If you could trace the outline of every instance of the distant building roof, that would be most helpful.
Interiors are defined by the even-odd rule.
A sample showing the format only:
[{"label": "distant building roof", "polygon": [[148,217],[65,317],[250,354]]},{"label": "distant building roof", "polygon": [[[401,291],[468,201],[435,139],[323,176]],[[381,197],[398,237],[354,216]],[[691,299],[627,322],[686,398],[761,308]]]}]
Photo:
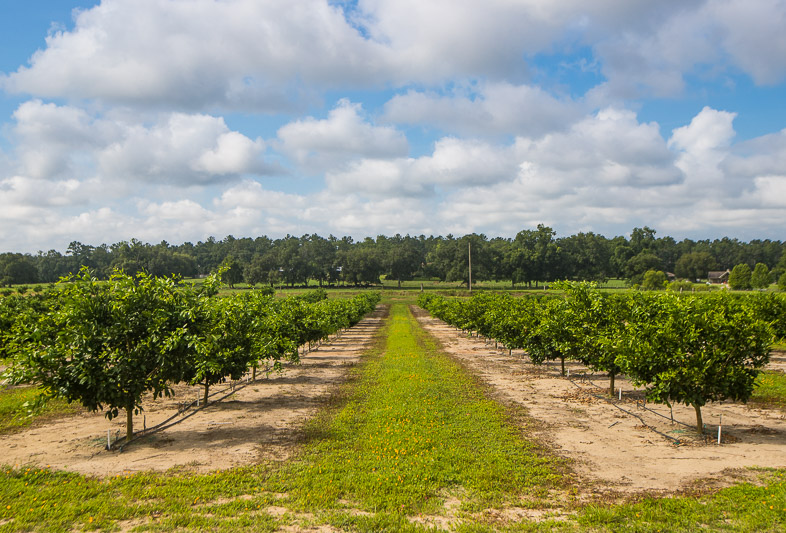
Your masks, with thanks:
[{"label": "distant building roof", "polygon": [[728,270],[722,271],[712,271],[708,272],[708,281],[711,283],[727,283],[730,275],[730,270],[726,269]]}]

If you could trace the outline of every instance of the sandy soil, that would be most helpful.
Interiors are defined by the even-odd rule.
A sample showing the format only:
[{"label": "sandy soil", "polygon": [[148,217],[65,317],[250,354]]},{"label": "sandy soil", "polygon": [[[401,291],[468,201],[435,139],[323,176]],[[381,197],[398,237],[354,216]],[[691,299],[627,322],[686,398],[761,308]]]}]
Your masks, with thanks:
[{"label": "sandy soil", "polygon": [[[701,439],[695,431],[695,412],[692,407],[674,406],[672,423],[669,407],[643,403],[643,391],[635,391],[627,379],[618,377],[615,385],[623,391],[622,400],[609,398],[607,375],[593,373],[578,363],[567,363],[571,378],[560,377],[559,362],[534,367],[522,352],[515,351],[511,354],[479,339],[469,338],[417,308],[412,308],[424,328],[440,340],[448,353],[460,361],[486,383],[503,403],[521,405],[541,424],[535,424],[535,437],[557,453],[575,461],[574,468],[582,482],[586,483],[596,492],[670,492],[707,486],[723,486],[752,475],[742,467],[786,467],[786,416],[780,411],[759,410],[729,402],[710,404],[702,409],[707,436]],[[786,361],[785,354],[774,354],[773,366],[781,369]],[[717,444],[718,424],[722,417],[722,445]]]},{"label": "sandy soil", "polygon": [[[336,339],[303,357],[300,365],[288,365],[282,374],[258,375],[257,380],[247,384],[240,380],[233,391],[227,384],[215,386],[216,391],[225,390],[229,397],[200,409],[192,409],[175,418],[173,426],[129,444],[121,451],[105,450],[107,429],[114,436],[125,434],[125,414],[110,422],[100,413],[84,414],[52,422],[20,432],[0,437],[0,463],[14,465],[33,464],[97,475],[108,475],[147,470],[164,470],[176,467],[202,472],[250,464],[269,459],[286,459],[294,448],[305,420],[312,416],[346,376],[348,368],[357,362],[388,312],[381,306],[374,313]],[[143,402],[144,416],[135,417],[135,430],[154,426],[178,413],[179,404],[196,400],[202,388],[178,387],[174,397]]]}]

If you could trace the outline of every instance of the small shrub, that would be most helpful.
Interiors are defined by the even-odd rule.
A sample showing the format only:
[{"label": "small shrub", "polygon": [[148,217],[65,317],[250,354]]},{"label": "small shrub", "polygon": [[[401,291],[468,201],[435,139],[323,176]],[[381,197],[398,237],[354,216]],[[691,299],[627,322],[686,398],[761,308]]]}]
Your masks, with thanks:
[{"label": "small shrub", "polygon": [[694,285],[692,282],[685,280],[676,280],[671,282],[667,285],[667,289],[671,291],[680,292],[686,292],[694,290]]},{"label": "small shrub", "polygon": [[664,289],[667,283],[667,277],[665,273],[661,271],[648,270],[644,275],[641,287],[644,290],[660,290]]}]

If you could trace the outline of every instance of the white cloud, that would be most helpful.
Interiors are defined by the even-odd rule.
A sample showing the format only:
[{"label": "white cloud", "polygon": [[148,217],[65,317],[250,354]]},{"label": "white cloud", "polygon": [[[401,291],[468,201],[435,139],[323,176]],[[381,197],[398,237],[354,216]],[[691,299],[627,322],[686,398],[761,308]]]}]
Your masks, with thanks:
[{"label": "white cloud", "polygon": [[289,123],[279,129],[278,134],[282,151],[311,172],[319,172],[338,167],[350,160],[362,158],[384,158],[405,156],[409,148],[406,137],[401,132],[390,126],[376,126],[364,120],[361,105],[352,103],[343,98],[330,113],[327,119],[319,120],[310,117]]},{"label": "white cloud", "polygon": [[687,178],[686,189],[694,193],[701,191],[701,197],[721,195],[738,192],[738,188],[727,177],[720,167],[726,157],[735,134],[733,127],[734,114],[705,107],[688,125],[675,129],[669,142],[669,146],[680,154],[676,163]]},{"label": "white cloud", "polygon": [[223,119],[206,115],[190,115],[174,113],[160,119],[157,123],[150,126],[138,124],[127,127],[120,138],[103,148],[97,156],[101,174],[115,178],[188,185],[197,185],[234,179],[242,173],[262,173],[267,172],[261,158],[265,145],[260,139],[254,141],[238,133],[229,130]]},{"label": "white cloud", "polygon": [[326,173],[326,183],[329,190],[336,193],[355,194],[374,197],[388,196],[393,195],[399,197],[413,197],[433,194],[428,184],[413,180],[411,171],[413,163],[411,159],[386,160],[370,159],[364,159],[350,163],[347,168],[343,170]]},{"label": "white cloud", "polygon": [[779,0],[764,0],[752,4],[744,0],[675,0],[645,3],[622,0],[545,2],[541,0],[489,0],[481,6],[470,0],[362,0],[347,12],[325,0],[285,2],[193,0],[186,3],[149,0],[109,0],[77,14],[73,30],[52,32],[45,47],[30,58],[30,64],[0,79],[6,91],[52,98],[94,99],[128,105],[173,106],[182,110],[212,110],[216,107],[274,112],[302,104],[301,99],[314,100],[324,88],[402,86],[413,84],[439,85],[453,80],[482,79],[519,83],[531,76],[526,58],[578,45],[592,46],[609,81],[606,90],[615,95],[674,95],[682,91],[684,75],[712,65],[721,71],[732,65],[751,75],[757,83],[777,83],[786,77],[786,36],[781,30],[786,20],[786,4]]},{"label": "white cloud", "polygon": [[446,97],[433,92],[411,91],[393,97],[385,106],[386,118],[394,122],[426,125],[471,136],[484,135],[520,135],[536,137],[546,133],[562,129],[580,117],[580,106],[569,100],[559,100],[538,87],[500,82],[484,84],[475,95],[455,94]]},{"label": "white cloud", "polygon": [[73,31],[59,31],[47,37],[47,47],[32,56],[29,67],[22,67],[3,81],[6,90],[49,97],[89,98],[128,104],[177,106],[182,109],[194,109],[212,105],[245,106],[250,103],[262,109],[276,110],[290,100],[289,92],[296,80],[330,84],[348,80],[362,81],[359,74],[375,71],[374,44],[366,42],[346,21],[341,11],[320,0],[305,0],[293,3],[263,2],[252,0],[161,2],[154,0],[112,0],[78,13]]},{"label": "white cloud", "polygon": [[715,18],[721,29],[724,48],[736,66],[751,75],[758,84],[773,84],[783,81],[786,76],[786,34],[783,30],[786,25],[786,3],[781,0],[758,0],[754,2],[742,0],[713,0],[707,4],[704,13]]},{"label": "white cloud", "polygon": [[428,196],[434,194],[437,187],[448,189],[471,184],[487,184],[514,179],[516,172],[516,164],[510,147],[493,145],[486,142],[449,137],[438,140],[431,155],[418,158],[376,159],[364,159],[353,162],[343,169],[326,173],[326,181],[329,190],[340,193],[352,193],[377,198],[381,196]]},{"label": "white cloud", "polygon": [[99,178],[105,181],[125,180],[186,185],[232,180],[243,174],[263,174],[270,170],[262,158],[266,145],[259,139],[253,140],[228,128],[223,119],[207,115],[189,115],[181,113],[161,114],[153,124],[129,123],[92,115],[83,109],[71,106],[60,106],[35,100],[21,104],[12,117],[17,121],[12,130],[17,158],[18,174],[37,179],[75,179],[80,181]]},{"label": "white cloud", "polygon": [[520,137],[517,141],[517,151],[527,175],[543,182],[542,186],[556,194],[564,194],[579,187],[595,187],[626,186],[643,188],[660,186],[674,183],[683,178],[675,167],[673,154],[668,150],[656,123],[640,124],[633,112],[608,108],[573,125],[567,132],[547,135],[541,139],[535,140]]}]

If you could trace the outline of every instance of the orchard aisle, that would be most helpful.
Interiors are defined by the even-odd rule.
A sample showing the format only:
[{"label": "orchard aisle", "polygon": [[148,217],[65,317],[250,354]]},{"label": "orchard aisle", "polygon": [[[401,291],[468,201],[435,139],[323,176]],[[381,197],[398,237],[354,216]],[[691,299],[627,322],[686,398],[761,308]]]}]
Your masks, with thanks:
[{"label": "orchard aisle", "polygon": [[[102,413],[87,413],[48,423],[17,433],[0,436],[0,462],[10,465],[37,465],[101,476],[149,470],[166,470],[176,466],[197,473],[256,463],[268,459],[282,460],[288,458],[297,443],[303,423],[315,414],[335,387],[345,379],[349,368],[358,362],[387,315],[387,308],[379,305],[377,310],[338,338],[301,358],[300,365],[287,364],[282,374],[271,374],[268,379],[259,371],[256,381],[246,385],[241,382],[233,396],[201,410],[172,427],[134,442],[121,452],[105,450],[107,428],[113,437],[125,434],[125,415],[108,422]],[[144,415],[147,427],[160,423],[178,412],[178,404],[201,396],[202,387],[177,387],[175,397],[144,401],[145,411],[134,419],[137,429],[142,429]],[[215,386],[214,391],[226,389],[227,384]]]},{"label": "orchard aisle", "polygon": [[[479,339],[469,338],[419,308],[413,308],[422,326],[442,342],[444,349],[497,391],[501,402],[525,407],[529,415],[542,423],[531,434],[565,457],[576,461],[574,469],[581,479],[598,491],[640,492],[645,491],[667,493],[696,486],[727,486],[752,475],[745,467],[786,467],[786,421],[781,411],[756,409],[730,402],[708,405],[703,408],[709,443],[698,442],[694,428],[695,414],[692,407],[674,405],[674,418],[688,425],[671,424],[669,407],[646,404],[662,416],[640,408],[643,392],[635,392],[629,381],[620,375],[616,385],[623,388],[623,401],[608,402],[598,397],[606,394],[608,383],[605,374],[597,374],[590,380],[581,380],[581,373],[592,373],[580,364],[565,362],[574,378],[570,380],[559,376],[559,362],[535,366],[517,350],[510,357],[507,350],[499,350]],[[723,417],[724,444],[718,446],[714,442],[721,413]]]}]

